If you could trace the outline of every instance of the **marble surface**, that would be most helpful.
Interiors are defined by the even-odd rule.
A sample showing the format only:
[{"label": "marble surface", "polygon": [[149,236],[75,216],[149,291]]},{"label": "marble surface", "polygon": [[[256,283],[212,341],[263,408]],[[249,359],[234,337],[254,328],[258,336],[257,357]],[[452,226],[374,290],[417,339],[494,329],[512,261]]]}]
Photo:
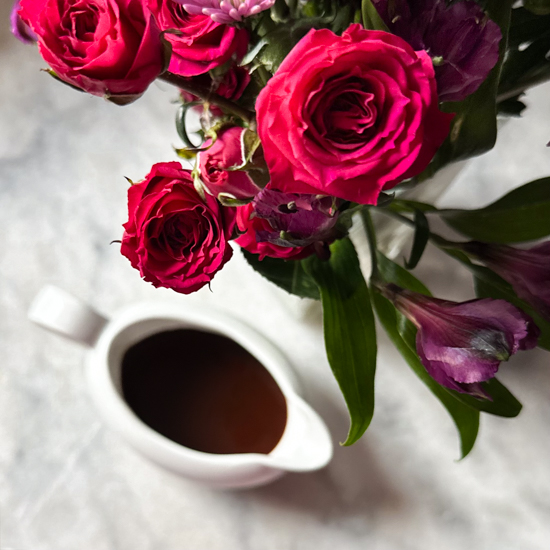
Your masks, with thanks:
[{"label": "marble surface", "polygon": [[[174,127],[174,90],[155,84],[140,102],[123,109],[64,87],[39,70],[45,66],[33,47],[27,47],[10,38],[4,23],[0,36],[0,305],[0,545],[3,550],[415,550],[543,550],[550,539],[550,357],[540,350],[518,355],[502,368],[502,378],[526,405],[514,421],[485,416],[473,454],[459,463],[457,437],[451,420],[381,335],[375,418],[366,436],[351,449],[337,446],[348,430],[345,408],[324,356],[319,305],[292,298],[251,272],[238,253],[208,288],[186,298],[144,283],[111,241],[121,237],[121,225],[126,219],[124,176],[139,180],[154,162],[175,159],[171,146],[179,144]],[[185,304],[211,303],[254,325],[285,350],[305,384],[308,399],[326,421],[336,442],[334,461],[318,473],[288,475],[270,486],[243,492],[218,492],[166,473],[138,456],[102,425],[88,397],[83,375],[84,348],[41,331],[26,320],[26,312],[34,295],[45,283],[53,283],[85,299],[107,315],[130,302],[147,299]],[[486,203],[527,180],[550,173],[550,150],[544,146],[550,138],[550,86],[543,86],[528,94],[529,111],[523,119],[511,121],[501,132],[497,149],[469,164],[441,203],[463,206]],[[417,272],[439,295],[461,300],[472,296],[470,277],[431,248]],[[0,5],[0,20],[6,22],[9,0]]]}]

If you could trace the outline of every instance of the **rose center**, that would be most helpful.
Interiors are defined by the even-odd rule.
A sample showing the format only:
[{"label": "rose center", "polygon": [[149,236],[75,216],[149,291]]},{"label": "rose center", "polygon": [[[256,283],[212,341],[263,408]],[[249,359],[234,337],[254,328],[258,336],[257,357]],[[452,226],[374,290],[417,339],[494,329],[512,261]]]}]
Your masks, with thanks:
[{"label": "rose center", "polygon": [[325,126],[330,137],[339,141],[352,142],[359,141],[363,143],[370,138],[370,131],[376,123],[377,117],[377,110],[374,99],[374,95],[372,93],[355,90],[343,94],[337,97],[330,109],[326,112],[325,119]]},{"label": "rose center", "polygon": [[169,7],[175,22],[187,23],[189,19],[189,14],[185,10],[181,4],[174,2],[176,1],[169,0]]},{"label": "rose center", "polygon": [[70,35],[76,38],[80,41],[86,42],[90,42],[94,41],[95,32],[97,28],[99,17],[98,7],[92,3],[91,3],[84,7],[80,6],[72,10],[69,10],[63,22]]},{"label": "rose center", "polygon": [[201,245],[204,239],[204,232],[208,233],[208,229],[203,226],[204,216],[197,212],[187,211],[184,213],[177,213],[165,219],[158,238],[159,245],[176,260],[189,259]]}]

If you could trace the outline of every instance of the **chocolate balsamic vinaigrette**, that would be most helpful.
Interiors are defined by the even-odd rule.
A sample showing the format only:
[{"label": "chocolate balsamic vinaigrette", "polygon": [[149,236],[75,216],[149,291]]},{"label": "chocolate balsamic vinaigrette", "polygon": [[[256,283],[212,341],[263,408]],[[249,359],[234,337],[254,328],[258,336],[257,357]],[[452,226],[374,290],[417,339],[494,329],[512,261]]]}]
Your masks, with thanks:
[{"label": "chocolate balsamic vinaigrette", "polygon": [[130,347],[125,354],[122,363],[122,388],[124,399],[142,421],[161,434],[182,445],[203,452],[219,454],[242,453],[269,453],[280,440],[286,424],[287,410],[285,398],[272,376],[258,360],[233,340],[220,335],[195,330],[179,329],[155,334]]}]

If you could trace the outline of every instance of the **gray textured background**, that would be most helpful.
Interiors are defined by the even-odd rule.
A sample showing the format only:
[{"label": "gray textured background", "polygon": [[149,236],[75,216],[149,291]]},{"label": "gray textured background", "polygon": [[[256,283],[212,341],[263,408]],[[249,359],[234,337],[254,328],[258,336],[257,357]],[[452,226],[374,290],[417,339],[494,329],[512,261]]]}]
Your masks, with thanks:
[{"label": "gray textured background", "polygon": [[[336,448],[332,465],[317,474],[289,475],[270,486],[241,493],[218,493],[159,470],[129,449],[101,425],[88,397],[83,377],[84,349],[30,326],[25,313],[35,293],[46,283],[54,283],[87,300],[107,315],[133,301],[150,298],[184,304],[210,302],[256,325],[287,352],[306,385],[308,399],[325,419],[337,442],[346,438],[347,416],[324,355],[318,304],[303,303],[268,284],[248,268],[238,252],[208,289],[187,297],[146,285],[110,241],[121,237],[121,225],[126,219],[124,176],[140,180],[154,162],[174,159],[172,145],[179,143],[173,126],[175,91],[155,84],[141,101],[124,109],[68,89],[39,71],[45,66],[35,50],[11,38],[4,23],[0,36],[0,417],[0,545],[5,550],[373,550],[543,550],[550,547],[550,357],[540,350],[521,354],[502,367],[501,377],[526,405],[515,421],[484,416],[479,439],[471,456],[459,463],[457,437],[451,420],[381,335],[376,416],[366,436],[354,448]],[[441,203],[464,206],[486,203],[527,180],[550,173],[550,150],[544,146],[550,139],[550,85],[530,92],[528,115],[503,127],[496,150],[470,164]],[[438,295],[465,300],[473,295],[468,275],[431,248],[417,272]],[[11,2],[2,0],[0,21],[6,21]]]}]

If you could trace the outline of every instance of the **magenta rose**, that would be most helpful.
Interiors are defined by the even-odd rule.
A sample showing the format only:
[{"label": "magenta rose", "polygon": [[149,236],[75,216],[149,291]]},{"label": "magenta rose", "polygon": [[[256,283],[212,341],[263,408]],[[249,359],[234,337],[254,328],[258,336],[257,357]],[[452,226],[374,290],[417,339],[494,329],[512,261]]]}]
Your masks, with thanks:
[{"label": "magenta rose", "polygon": [[329,30],[311,30],[293,49],[259,95],[256,104],[259,133],[274,187],[285,192],[329,195],[365,204],[375,204],[380,192],[420,173],[429,163],[449,132],[452,116],[439,111],[432,61],[426,51],[415,52],[403,39],[386,32],[364,30],[359,24],[353,24],[339,37]]},{"label": "magenta rose", "polygon": [[254,215],[254,208],[252,203],[239,207],[238,206],[236,219],[238,228],[243,234],[234,241],[251,253],[258,254],[261,261],[266,256],[288,260],[298,260],[307,257],[314,253],[314,246],[299,247],[281,246],[268,241],[258,242],[259,234],[266,232],[272,232],[273,228],[267,219],[263,219]]},{"label": "magenta rose", "polygon": [[165,37],[170,43],[172,47],[172,55],[170,60],[169,71],[182,76],[194,76],[206,73],[210,70],[224,64],[234,55],[240,59],[246,52],[248,44],[248,35],[247,30],[217,23],[208,16],[200,14],[194,15],[187,13],[183,7],[172,0],[147,0],[150,7],[155,16],[162,31],[173,29],[178,33],[166,33]]},{"label": "magenta rose", "polygon": [[142,277],[156,287],[166,287],[185,294],[196,291],[211,281],[214,276],[232,256],[232,250],[228,241],[232,235],[235,224],[234,210],[224,208],[212,197],[207,195],[204,201],[194,188],[191,172],[183,169],[178,162],[156,164],[144,181],[131,186],[128,192],[129,221],[123,225],[125,230],[122,241],[121,253],[128,258],[134,268],[138,269]]},{"label": "magenta rose", "polygon": [[[201,180],[209,193],[216,197],[221,193],[238,200],[245,200],[253,198],[260,190],[246,171],[231,171],[227,169],[244,164],[242,136],[246,129],[239,127],[231,127],[218,134],[217,138],[212,146],[196,155]],[[211,138],[205,142],[205,148],[211,144]]]},{"label": "magenta rose", "polygon": [[60,79],[91,94],[106,97],[117,103],[127,103],[138,98],[163,70],[164,52],[160,37],[160,31],[154,18],[145,5],[144,0],[21,0],[20,17],[37,34],[40,53]]}]

